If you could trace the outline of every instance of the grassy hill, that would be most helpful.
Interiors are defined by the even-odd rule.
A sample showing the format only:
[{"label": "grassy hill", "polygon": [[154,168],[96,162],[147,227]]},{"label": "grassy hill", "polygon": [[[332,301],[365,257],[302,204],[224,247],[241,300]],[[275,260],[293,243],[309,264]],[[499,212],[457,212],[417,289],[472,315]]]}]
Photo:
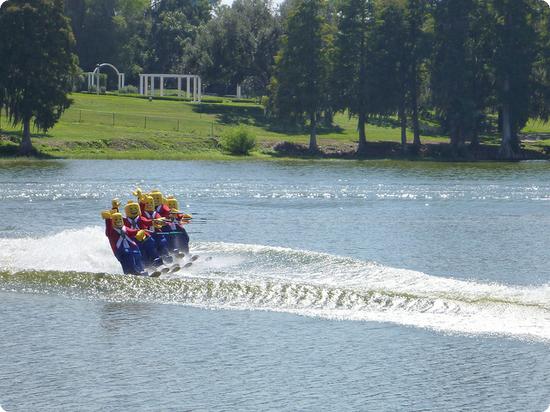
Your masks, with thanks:
[{"label": "grassy hill", "polygon": [[[46,134],[34,134],[33,141],[35,147],[44,155],[73,158],[137,158],[160,159],[218,159],[231,157],[220,152],[217,142],[226,129],[240,124],[249,129],[258,139],[259,149],[252,155],[259,158],[269,156],[271,147],[278,142],[286,141],[307,144],[309,137],[306,130],[294,129],[271,123],[265,118],[262,107],[252,102],[236,102],[219,99],[206,100],[200,104],[169,98],[149,100],[132,96],[77,94],[72,95],[74,103],[64,114],[58,124]],[[326,150],[352,150],[357,140],[356,119],[340,114],[335,117],[335,126],[319,130],[319,144]],[[369,125],[367,127],[367,139],[371,142],[400,142],[400,130],[392,125]],[[20,130],[9,127],[4,116],[0,124],[1,133],[0,150],[5,154],[14,153]],[[528,144],[532,146],[550,145],[550,141],[537,139],[550,136],[550,126],[539,122],[530,122],[526,129],[531,139]],[[449,141],[445,136],[423,136],[423,143],[445,143]]]}]

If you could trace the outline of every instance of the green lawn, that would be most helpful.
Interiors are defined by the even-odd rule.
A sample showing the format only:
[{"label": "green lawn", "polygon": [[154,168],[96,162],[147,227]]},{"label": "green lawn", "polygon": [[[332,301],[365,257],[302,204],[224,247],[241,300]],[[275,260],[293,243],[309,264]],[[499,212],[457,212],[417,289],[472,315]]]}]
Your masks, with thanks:
[{"label": "green lawn", "polygon": [[[238,124],[244,125],[257,137],[260,149],[253,154],[261,158],[275,142],[288,141],[307,144],[310,138],[304,130],[293,130],[269,122],[264,116],[262,107],[251,102],[234,102],[227,100],[206,98],[202,105],[172,98],[150,100],[128,96],[104,95],[93,95],[77,93],[72,95],[74,103],[64,114],[58,124],[45,135],[38,134],[33,139],[34,145],[45,155],[76,158],[216,159],[231,157],[221,153],[217,147],[217,140],[225,130]],[[335,117],[335,127],[319,129],[319,145],[351,147],[357,142],[356,119],[340,114]],[[367,125],[367,137],[368,141],[401,141],[398,127]],[[526,128],[530,133],[550,133],[550,125],[531,121]],[[4,116],[1,120],[2,132],[17,141],[19,130],[8,126]],[[423,136],[423,142],[449,142],[445,136]],[[4,139],[0,144],[10,149],[16,143]]]}]

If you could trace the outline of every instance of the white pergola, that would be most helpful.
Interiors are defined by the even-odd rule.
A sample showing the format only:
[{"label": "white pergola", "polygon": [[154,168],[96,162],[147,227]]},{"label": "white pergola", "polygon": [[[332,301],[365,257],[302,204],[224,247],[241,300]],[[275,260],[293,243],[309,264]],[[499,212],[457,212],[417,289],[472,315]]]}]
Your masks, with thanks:
[{"label": "white pergola", "polygon": [[177,79],[178,97],[181,97],[182,87],[182,80],[186,79],[186,97],[189,98],[192,96],[193,102],[200,102],[202,98],[202,89],[200,76],[196,75],[163,74],[162,74],[140,74],[140,85],[139,90],[141,95],[154,95],[155,89],[155,79],[159,78],[159,86],[160,96],[164,96],[164,83],[165,79]]},{"label": "white pergola", "polygon": [[98,95],[100,92],[100,69],[103,67],[110,67],[116,72],[118,80],[118,90],[124,87],[125,83],[125,73],[120,73],[116,67],[108,63],[103,63],[97,65],[93,72],[87,72],[88,92],[92,87],[96,86],[96,90]]}]

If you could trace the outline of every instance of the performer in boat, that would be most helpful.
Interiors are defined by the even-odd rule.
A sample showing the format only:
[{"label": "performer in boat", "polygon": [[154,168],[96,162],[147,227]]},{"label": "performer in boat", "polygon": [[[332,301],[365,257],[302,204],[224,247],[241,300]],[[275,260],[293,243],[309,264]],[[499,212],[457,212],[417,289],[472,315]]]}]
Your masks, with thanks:
[{"label": "performer in boat", "polygon": [[105,220],[106,228],[105,234],[108,238],[114,254],[121,264],[124,273],[136,275],[148,276],[143,266],[141,253],[139,249],[138,242],[143,241],[147,235],[144,230],[131,229],[124,226],[123,215],[117,212],[113,213],[110,211],[103,211],[100,216]]},{"label": "performer in boat", "polygon": [[141,210],[139,204],[133,201],[129,201],[124,208],[126,217],[124,219],[124,225],[131,229],[142,230],[146,230],[146,236],[144,240],[138,244],[145,266],[152,266],[159,267],[163,262],[159,254],[155,240],[148,231],[153,225],[153,221],[141,215]]}]

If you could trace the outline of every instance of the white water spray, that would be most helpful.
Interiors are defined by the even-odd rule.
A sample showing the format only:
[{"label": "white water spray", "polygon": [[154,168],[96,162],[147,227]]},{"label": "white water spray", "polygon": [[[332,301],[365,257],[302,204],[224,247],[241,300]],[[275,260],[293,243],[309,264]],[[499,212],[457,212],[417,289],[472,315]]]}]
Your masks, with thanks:
[{"label": "white water spray", "polygon": [[[431,276],[420,272],[393,268],[349,258],[277,247],[220,243],[203,243],[193,246],[197,254],[215,257],[211,262],[199,261],[189,270],[159,279],[137,284],[133,277],[121,277],[106,287],[102,283],[101,294],[89,289],[90,283],[81,283],[82,293],[91,297],[125,299],[213,308],[245,310],[266,310],[333,319],[388,322],[449,332],[472,334],[494,334],[550,341],[550,289],[549,285],[525,287],[483,283]],[[120,274],[121,270],[110,249],[102,229],[97,226],[80,230],[62,232],[46,238],[0,239],[0,271],[14,273],[15,279],[23,270]]]}]

